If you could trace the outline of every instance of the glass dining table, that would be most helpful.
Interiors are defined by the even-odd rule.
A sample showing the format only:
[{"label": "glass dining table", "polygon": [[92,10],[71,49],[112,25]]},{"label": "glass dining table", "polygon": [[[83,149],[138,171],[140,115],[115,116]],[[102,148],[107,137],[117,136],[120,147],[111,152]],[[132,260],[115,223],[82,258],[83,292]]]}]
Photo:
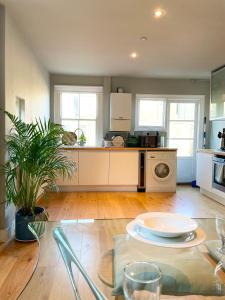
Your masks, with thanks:
[{"label": "glass dining table", "polygon": [[[39,248],[39,256],[36,267],[32,276],[18,299],[21,300],[74,300],[74,293],[64,263],[57,245],[53,237],[53,230],[57,227],[61,226],[79,260],[90,277],[105,295],[109,299],[123,299],[123,296],[112,297],[113,277],[113,259],[114,236],[126,233],[126,226],[132,219],[105,219],[101,220],[87,219],[78,219],[76,220],[66,220],[58,222],[45,222],[45,229],[43,234],[40,239]],[[215,224],[215,219],[211,218],[200,218],[196,220],[206,235],[206,241],[218,239]],[[81,274],[74,265],[74,275],[82,300],[90,300],[95,299],[87,284]],[[206,297],[200,295],[178,296],[172,296],[162,295],[160,299],[217,299],[219,298],[214,296]],[[196,247],[197,251],[202,251],[214,268],[217,264],[209,255],[204,243]],[[221,270],[218,276],[220,280],[225,283],[225,274]],[[168,254],[168,248],[159,247],[163,257],[163,251]],[[170,249],[175,255],[178,249]],[[183,251],[190,251],[189,247]],[[225,299],[224,295],[218,299]]]}]

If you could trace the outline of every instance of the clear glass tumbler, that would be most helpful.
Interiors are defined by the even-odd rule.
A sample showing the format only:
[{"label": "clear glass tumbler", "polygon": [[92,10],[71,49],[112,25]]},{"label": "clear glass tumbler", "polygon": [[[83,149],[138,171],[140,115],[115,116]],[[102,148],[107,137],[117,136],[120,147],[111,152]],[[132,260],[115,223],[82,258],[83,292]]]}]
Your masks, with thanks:
[{"label": "clear glass tumbler", "polygon": [[162,274],[160,268],[156,264],[149,262],[133,262],[129,264],[124,268],[124,278],[123,287],[125,299],[130,300],[160,300],[161,280]]},{"label": "clear glass tumbler", "polygon": [[216,228],[217,234],[219,238],[221,241],[221,247],[217,249],[221,254],[225,254],[225,219],[218,217],[216,217]]}]

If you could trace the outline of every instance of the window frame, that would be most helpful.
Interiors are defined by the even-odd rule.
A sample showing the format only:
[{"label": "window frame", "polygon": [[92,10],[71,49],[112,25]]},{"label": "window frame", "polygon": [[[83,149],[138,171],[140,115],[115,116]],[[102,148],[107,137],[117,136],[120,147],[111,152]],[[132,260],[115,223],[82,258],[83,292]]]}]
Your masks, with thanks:
[{"label": "window frame", "polygon": [[[102,116],[103,116],[102,112],[103,108],[102,106],[103,100],[103,87],[101,86],[69,86],[55,85],[54,88],[54,122],[61,124],[62,119],[63,120],[72,120],[77,121],[82,120],[89,121],[95,121],[96,123],[96,138],[95,145],[100,145],[102,141],[103,131],[103,121]],[[94,119],[88,119],[78,118],[80,119],[74,118],[70,118],[66,119],[61,117],[61,93],[67,92],[83,94],[92,93],[96,94],[97,97],[96,102],[97,100],[96,107],[96,118]]]},{"label": "window frame", "polygon": [[[137,94],[136,97],[135,117],[135,131],[166,131],[166,122],[167,104],[167,100],[165,96],[157,95],[141,94]],[[163,125],[161,126],[140,126],[139,123],[140,102],[140,101],[142,100],[146,100],[159,101],[163,101]]]},{"label": "window frame", "polygon": [[[169,147],[169,140],[184,140],[193,141],[192,150],[192,155],[188,156],[181,156],[177,154],[178,157],[185,158],[185,159],[192,158],[194,155],[194,151],[197,146],[197,144],[198,122],[195,120],[198,120],[198,116],[199,106],[198,100],[192,99],[183,99],[185,98],[178,100],[179,99],[174,99],[170,98],[172,99],[168,99],[167,116],[167,136],[166,141],[167,139],[167,144]],[[193,120],[189,120],[179,119],[178,120],[170,119],[170,112],[171,106],[169,105],[173,103],[190,103],[195,105],[194,114],[194,118]],[[180,122],[189,123],[193,122],[194,124],[193,138],[171,138],[169,137],[170,133],[170,123],[172,122]]]}]

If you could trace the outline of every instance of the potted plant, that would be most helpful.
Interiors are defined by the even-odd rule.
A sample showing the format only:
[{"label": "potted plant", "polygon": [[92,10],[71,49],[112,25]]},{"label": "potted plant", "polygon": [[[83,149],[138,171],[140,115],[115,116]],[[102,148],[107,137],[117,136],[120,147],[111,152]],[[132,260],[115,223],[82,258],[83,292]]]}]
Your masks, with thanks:
[{"label": "potted plant", "polygon": [[8,203],[12,203],[16,206],[15,227],[15,239],[22,241],[27,241],[35,239],[33,235],[28,228],[28,223],[32,221],[41,220],[47,220],[47,212],[41,207],[37,206],[37,200],[41,189],[45,192],[56,185],[56,180],[58,176],[71,176],[75,170],[75,166],[73,162],[67,160],[60,150],[61,142],[61,137],[64,131],[61,125],[48,121],[44,121],[38,120],[34,123],[27,124],[8,112],[5,112],[12,124],[12,128],[6,138],[7,159],[5,164],[2,169],[5,175],[6,195]]},{"label": "potted plant", "polygon": [[80,137],[78,133],[78,143],[80,146],[84,146],[87,140],[87,139],[82,129],[78,128],[77,128],[74,133],[75,133],[76,137],[77,135],[76,134],[77,130],[79,132],[80,131],[81,132]]}]

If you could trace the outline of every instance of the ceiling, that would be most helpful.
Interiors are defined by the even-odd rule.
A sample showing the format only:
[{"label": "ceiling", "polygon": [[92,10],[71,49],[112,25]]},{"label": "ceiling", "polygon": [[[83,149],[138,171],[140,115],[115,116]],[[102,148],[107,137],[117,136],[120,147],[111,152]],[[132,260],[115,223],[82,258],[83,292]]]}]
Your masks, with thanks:
[{"label": "ceiling", "polygon": [[[149,77],[159,77],[208,78],[211,70],[225,64],[225,0],[163,0],[159,1],[151,0],[37,0],[2,0],[19,28],[24,34],[28,42],[33,48],[36,54],[51,73],[98,75]],[[155,19],[152,14],[153,10],[159,7],[163,8],[167,13],[162,19]],[[137,59],[132,59],[128,56],[134,51],[138,53]],[[139,40],[141,36],[145,36],[149,39],[145,41]]]}]

